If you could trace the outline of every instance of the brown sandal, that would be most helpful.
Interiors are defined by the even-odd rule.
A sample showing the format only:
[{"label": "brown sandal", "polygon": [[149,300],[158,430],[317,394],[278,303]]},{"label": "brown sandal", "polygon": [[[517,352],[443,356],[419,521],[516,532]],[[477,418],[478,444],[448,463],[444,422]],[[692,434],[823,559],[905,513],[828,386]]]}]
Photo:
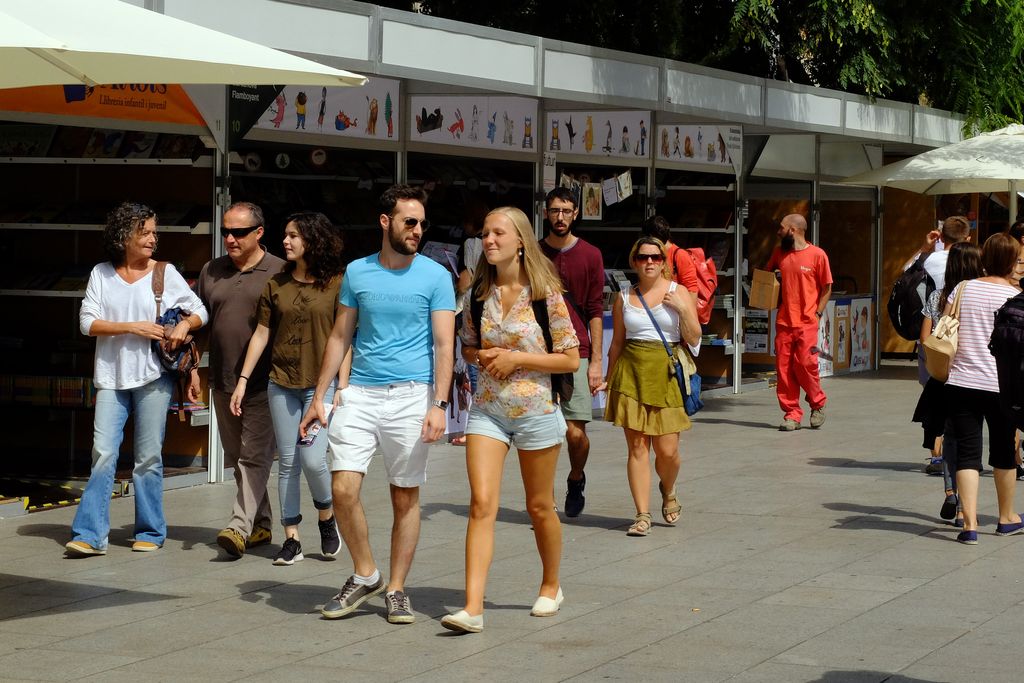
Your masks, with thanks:
[{"label": "brown sandal", "polygon": [[[678,501],[675,488],[670,493],[666,494],[659,482],[659,489],[663,498],[662,514],[665,522],[670,525],[675,525],[680,517],[682,508]],[[670,520],[668,515],[676,515],[675,519]]]},{"label": "brown sandal", "polygon": [[627,531],[627,536],[647,536],[651,528],[652,516],[648,513],[638,513],[636,516],[634,521]]}]

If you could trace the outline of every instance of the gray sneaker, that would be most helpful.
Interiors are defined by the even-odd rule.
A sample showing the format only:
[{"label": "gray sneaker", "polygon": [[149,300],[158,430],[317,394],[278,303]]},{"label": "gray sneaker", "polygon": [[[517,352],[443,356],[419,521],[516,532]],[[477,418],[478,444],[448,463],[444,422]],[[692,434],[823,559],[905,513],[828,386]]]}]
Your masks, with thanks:
[{"label": "gray sneaker", "polygon": [[800,423],[794,420],[790,419],[786,419],[779,425],[779,430],[788,432],[798,430],[800,427]]},{"label": "gray sneaker", "polygon": [[350,576],[338,594],[337,594],[322,607],[321,614],[328,619],[334,619],[342,617],[350,613],[371,597],[383,591],[386,586],[382,575],[375,584],[369,586],[357,584],[354,576]]},{"label": "gray sneaker", "polygon": [[822,426],[826,420],[825,409],[824,407],[817,409],[812,409],[809,419],[809,424],[812,429],[816,429]]},{"label": "gray sneaker", "polygon": [[388,613],[388,622],[395,624],[405,624],[414,623],[415,617],[412,611],[410,598],[402,591],[394,591],[385,594],[385,601]]}]

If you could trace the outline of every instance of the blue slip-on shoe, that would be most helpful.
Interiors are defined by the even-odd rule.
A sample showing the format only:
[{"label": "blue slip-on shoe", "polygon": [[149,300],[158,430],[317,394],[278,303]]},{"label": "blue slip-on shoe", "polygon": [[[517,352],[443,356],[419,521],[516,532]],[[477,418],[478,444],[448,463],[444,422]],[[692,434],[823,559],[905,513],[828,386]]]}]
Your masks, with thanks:
[{"label": "blue slip-on shoe", "polygon": [[1024,518],[1022,521],[1015,523],[998,523],[996,529],[996,535],[1001,536],[1009,536],[1024,533]]},{"label": "blue slip-on shoe", "polygon": [[973,530],[969,531],[965,530],[958,534],[956,540],[960,543],[970,545],[976,545],[978,542],[977,535],[977,531]]}]

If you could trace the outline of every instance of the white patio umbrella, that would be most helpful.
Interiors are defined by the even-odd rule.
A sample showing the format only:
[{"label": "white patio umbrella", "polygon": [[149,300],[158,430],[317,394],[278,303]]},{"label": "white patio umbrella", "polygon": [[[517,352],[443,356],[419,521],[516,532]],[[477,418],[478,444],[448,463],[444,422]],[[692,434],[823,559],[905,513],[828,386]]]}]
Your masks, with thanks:
[{"label": "white patio umbrella", "polygon": [[1015,124],[1004,128],[919,154],[913,157],[844,179],[842,183],[847,184],[892,187],[930,195],[943,194],[1009,192],[1009,211],[1011,224],[1017,217],[1017,183],[1024,181],[1024,125]]},{"label": "white patio umbrella", "polygon": [[141,83],[206,84],[276,84],[301,83],[305,85],[358,86],[366,83],[366,77],[328,66],[116,0],[8,0],[0,6],[0,89],[45,85]]}]

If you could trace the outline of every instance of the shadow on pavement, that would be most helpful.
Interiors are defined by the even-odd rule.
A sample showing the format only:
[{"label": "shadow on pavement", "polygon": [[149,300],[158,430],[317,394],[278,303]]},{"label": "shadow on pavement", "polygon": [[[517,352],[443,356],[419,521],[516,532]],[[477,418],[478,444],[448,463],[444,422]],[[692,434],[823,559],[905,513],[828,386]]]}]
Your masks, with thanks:
[{"label": "shadow on pavement", "polygon": [[[614,518],[590,515],[585,512],[577,518],[567,518],[560,512],[559,516],[563,525],[611,530],[621,528],[626,529],[632,521],[631,517]],[[460,517],[468,518],[469,512],[469,506],[449,503],[426,503],[421,508],[421,518],[425,520],[440,512],[447,512]],[[528,514],[523,510],[517,510],[499,506],[497,521],[503,523],[532,525]]]}]

